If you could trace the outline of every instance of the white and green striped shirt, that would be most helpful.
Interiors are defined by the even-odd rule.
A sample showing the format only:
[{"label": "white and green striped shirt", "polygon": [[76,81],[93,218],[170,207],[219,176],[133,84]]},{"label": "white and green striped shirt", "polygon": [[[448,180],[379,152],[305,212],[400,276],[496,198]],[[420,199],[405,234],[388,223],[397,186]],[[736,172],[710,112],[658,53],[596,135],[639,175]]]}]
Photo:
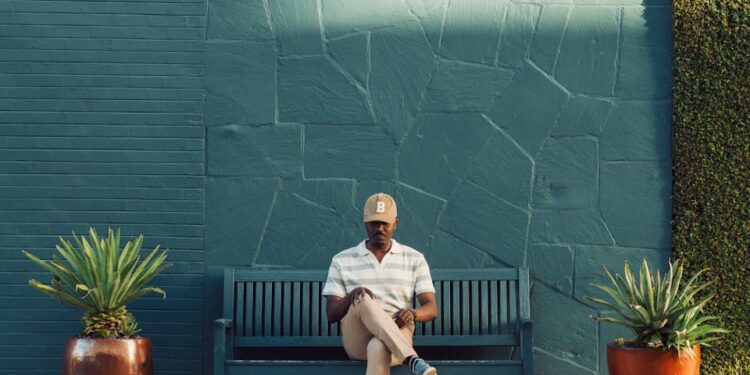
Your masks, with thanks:
[{"label": "white and green striped shirt", "polygon": [[356,246],[339,253],[333,257],[324,289],[321,294],[344,297],[357,287],[365,287],[371,290],[375,294],[380,305],[386,312],[393,313],[402,308],[413,308],[412,301],[413,295],[428,292],[435,292],[427,263],[423,255],[415,249],[398,243],[392,239],[392,247],[380,263],[367,248],[364,240]]}]

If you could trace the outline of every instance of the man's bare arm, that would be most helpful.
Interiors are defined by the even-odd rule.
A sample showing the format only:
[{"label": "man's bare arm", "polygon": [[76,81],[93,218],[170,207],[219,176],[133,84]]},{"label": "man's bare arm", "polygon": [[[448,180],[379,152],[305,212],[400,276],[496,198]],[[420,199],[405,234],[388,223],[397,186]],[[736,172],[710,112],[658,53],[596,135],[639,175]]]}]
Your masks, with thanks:
[{"label": "man's bare arm", "polygon": [[423,322],[432,320],[437,317],[437,306],[435,294],[431,292],[419,294],[417,297],[420,302],[420,307],[414,310],[414,315],[411,309],[403,308],[393,314],[392,317],[399,328],[400,328],[415,321],[419,321]]},{"label": "man's bare arm", "polygon": [[349,306],[361,296],[365,294],[369,295],[371,298],[376,299],[376,295],[368,289],[363,287],[358,287],[344,297],[329,295],[327,296],[326,312],[329,323],[337,322],[343,318],[346,314],[348,312]]},{"label": "man's bare arm", "polygon": [[431,292],[426,292],[418,295],[417,298],[420,303],[420,307],[415,309],[417,321],[424,322],[433,320],[437,317],[438,313],[436,297],[435,293]]}]

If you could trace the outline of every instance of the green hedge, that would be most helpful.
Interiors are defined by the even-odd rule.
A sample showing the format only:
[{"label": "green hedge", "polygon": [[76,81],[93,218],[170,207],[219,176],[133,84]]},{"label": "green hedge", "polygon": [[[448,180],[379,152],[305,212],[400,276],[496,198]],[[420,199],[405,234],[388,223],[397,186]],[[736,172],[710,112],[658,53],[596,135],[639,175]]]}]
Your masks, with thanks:
[{"label": "green hedge", "polygon": [[718,282],[714,286],[717,297],[707,312],[721,316],[723,325],[733,331],[714,347],[705,350],[703,374],[750,374],[750,237],[750,0],[674,0],[675,63],[674,104],[674,249],[677,256],[686,260],[692,272],[709,266]]}]

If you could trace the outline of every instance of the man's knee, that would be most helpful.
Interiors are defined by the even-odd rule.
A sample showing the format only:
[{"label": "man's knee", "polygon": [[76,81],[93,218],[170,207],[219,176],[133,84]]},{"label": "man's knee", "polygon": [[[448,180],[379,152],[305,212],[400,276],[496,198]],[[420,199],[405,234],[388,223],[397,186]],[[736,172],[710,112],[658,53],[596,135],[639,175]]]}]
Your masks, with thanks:
[{"label": "man's knee", "polygon": [[367,294],[362,294],[354,303],[354,305],[360,307],[369,307],[378,306],[377,302]]}]

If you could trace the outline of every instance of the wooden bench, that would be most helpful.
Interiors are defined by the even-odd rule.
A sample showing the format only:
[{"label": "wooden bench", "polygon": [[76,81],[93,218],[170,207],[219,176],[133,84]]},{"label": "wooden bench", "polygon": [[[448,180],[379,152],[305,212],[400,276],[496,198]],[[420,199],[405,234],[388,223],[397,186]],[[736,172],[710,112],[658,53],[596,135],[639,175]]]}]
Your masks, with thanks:
[{"label": "wooden bench", "polygon": [[[222,318],[216,320],[214,327],[214,375],[257,374],[351,374],[364,373],[365,362],[342,359],[328,359],[328,353],[343,353],[338,323],[328,324],[326,316],[325,297],[320,294],[326,278],[326,271],[234,269],[225,269]],[[490,269],[437,270],[432,272],[438,303],[438,318],[430,322],[416,324],[414,342],[417,351],[435,366],[441,375],[460,374],[504,374],[532,375],[532,322],[530,316],[528,268],[496,268]],[[510,348],[504,358],[478,359],[450,358],[462,349],[472,354],[486,347]],[[406,374],[410,373],[403,365],[392,369],[394,374]],[[426,353],[433,348],[438,351],[442,347],[442,353],[432,357]],[[301,354],[312,348],[313,354]],[[263,357],[263,353],[270,353],[270,357]]]}]

